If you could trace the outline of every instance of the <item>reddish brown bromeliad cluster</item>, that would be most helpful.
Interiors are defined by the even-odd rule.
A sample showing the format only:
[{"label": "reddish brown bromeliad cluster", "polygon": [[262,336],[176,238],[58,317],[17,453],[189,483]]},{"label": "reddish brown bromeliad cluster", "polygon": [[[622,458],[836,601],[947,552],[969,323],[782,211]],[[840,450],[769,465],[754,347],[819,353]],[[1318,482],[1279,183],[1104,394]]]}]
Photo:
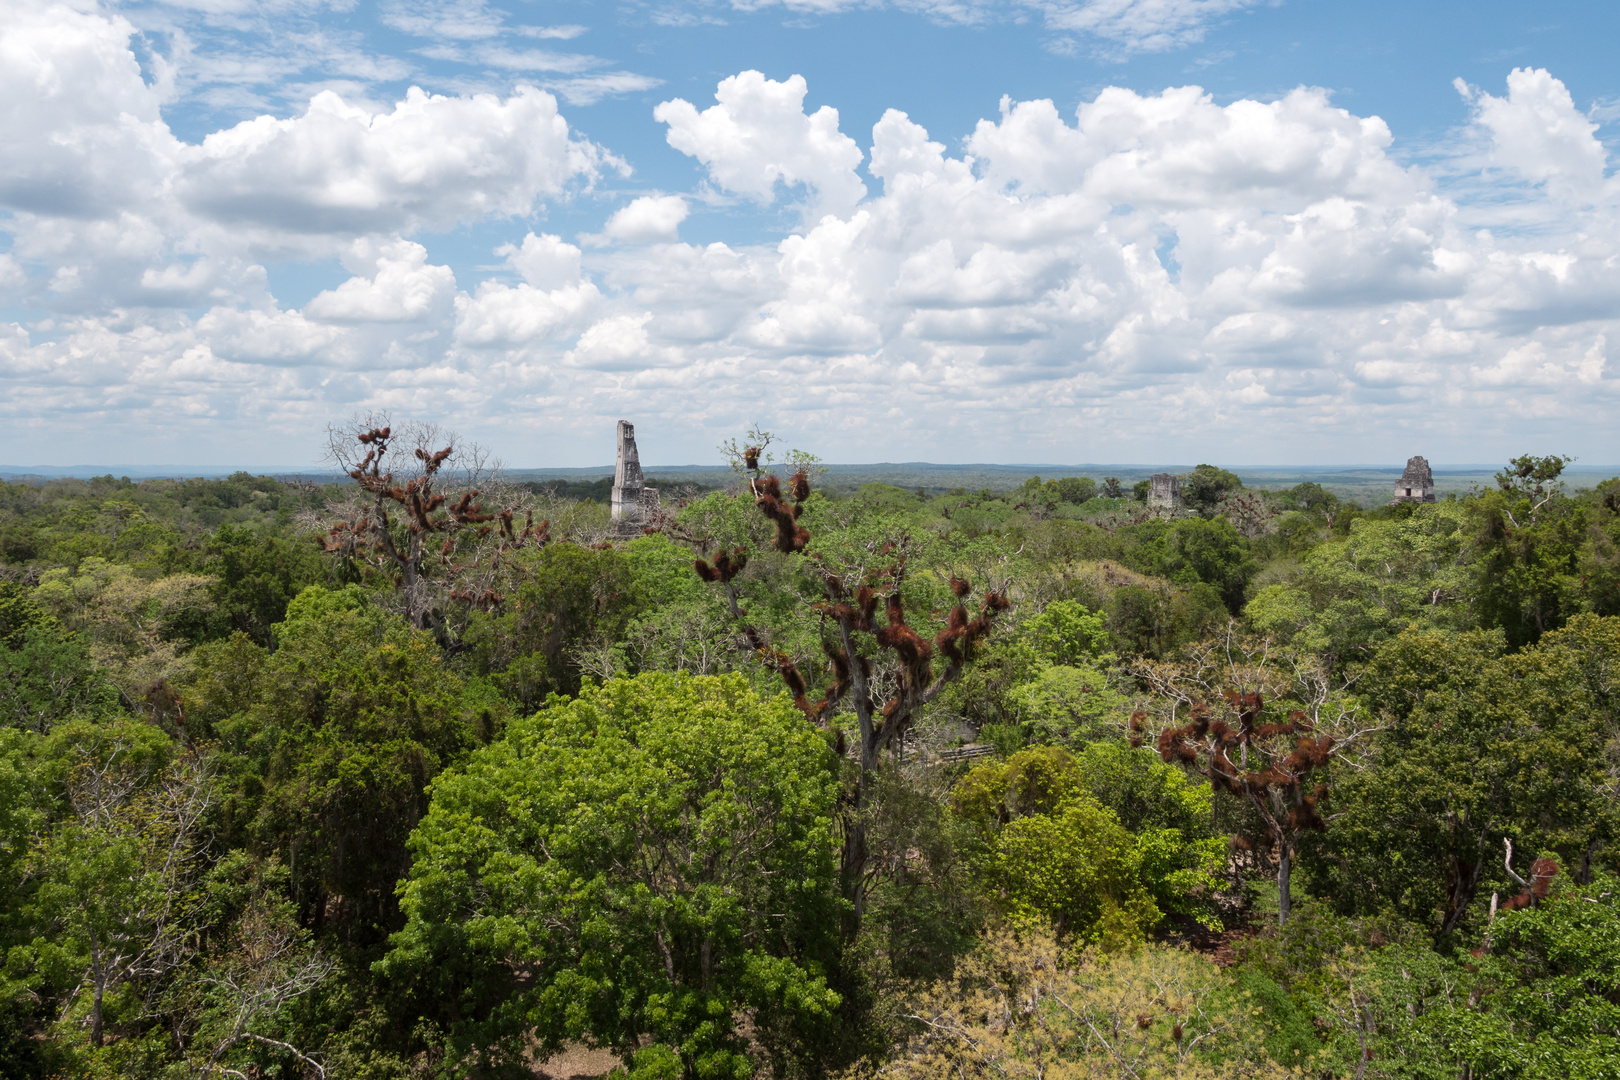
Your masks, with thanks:
[{"label": "reddish brown bromeliad cluster", "polygon": [[[507,507],[491,513],[476,501],[482,493],[477,488],[463,492],[453,503],[445,492],[435,490],[441,468],[455,453],[454,443],[435,451],[419,446],[413,452],[420,472],[401,483],[388,463],[390,443],[395,436],[391,426],[380,426],[354,435],[367,452],[345,472],[372,498],[371,504],[348,520],[340,520],[329,527],[322,546],[329,553],[364,562],[376,568],[398,573],[405,591],[409,619],[422,626],[428,614],[417,587],[427,553],[427,540],[434,532],[447,534],[437,553],[444,578],[451,584],[448,598],[491,610],[503,603],[501,595],[486,584],[466,589],[455,583],[480,562],[491,566],[508,552],[526,546],[543,546],[549,539],[549,521],[534,522],[532,511],[525,511],[523,530],[517,530],[515,513]],[[480,552],[471,563],[457,563],[458,532],[470,532],[476,542],[498,533],[498,550]],[[403,535],[397,536],[389,506],[396,506],[403,519]]]},{"label": "reddish brown bromeliad cluster", "polygon": [[[1162,761],[1192,766],[1205,774],[1216,789],[1257,801],[1272,796],[1284,802],[1290,830],[1323,830],[1326,826],[1318,808],[1328,791],[1326,782],[1307,786],[1315,773],[1328,765],[1335,743],[1329,735],[1317,737],[1308,715],[1296,709],[1281,723],[1260,723],[1264,703],[1260,692],[1228,690],[1222,696],[1235,718],[1235,723],[1215,715],[1207,703],[1193,702],[1187,723],[1162,730],[1156,743]],[[1137,711],[1130,719],[1130,742],[1142,746],[1146,712]],[[1258,768],[1250,768],[1250,755],[1256,756]]]},{"label": "reddish brown bromeliad cluster", "polygon": [[[947,615],[946,625],[931,641],[908,623],[900,590],[906,573],[906,556],[892,542],[878,553],[892,560],[884,572],[869,571],[852,593],[841,576],[824,566],[821,571],[828,598],[815,604],[815,611],[833,625],[838,640],[821,643],[834,680],[818,701],[811,702],[809,685],[792,656],[770,645],[758,628],[745,624],[740,630],[748,645],[779,673],[798,707],[813,721],[824,726],[836,705],[853,691],[855,711],[864,718],[871,713],[872,661],[855,650],[853,634],[872,633],[880,649],[891,651],[896,659],[895,691],[882,707],[880,729],[888,733],[885,743],[908,721],[912,710],[933,696],[970,661],[978,643],[990,633],[995,615],[1011,606],[1005,595],[988,592],[976,616],[965,606],[973,585],[953,575],[950,585],[957,602]],[[810,494],[809,470],[801,467],[788,478],[786,495],[779,477],[760,468],[761,447],[747,447],[742,456],[757,509],[776,526],[772,547],[786,554],[803,553],[812,538],[799,519]],[[740,546],[694,560],[694,570],[704,581],[726,585],[734,616],[745,617],[730,584],[748,565],[748,552]],[[937,676],[934,669],[937,657],[943,657],[947,668]]]}]

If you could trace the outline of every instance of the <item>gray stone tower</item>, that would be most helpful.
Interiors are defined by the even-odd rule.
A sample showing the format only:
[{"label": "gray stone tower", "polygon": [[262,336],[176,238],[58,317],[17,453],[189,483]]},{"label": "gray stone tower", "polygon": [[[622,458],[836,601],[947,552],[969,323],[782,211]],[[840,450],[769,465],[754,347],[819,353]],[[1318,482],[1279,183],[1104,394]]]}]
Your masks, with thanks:
[{"label": "gray stone tower", "polygon": [[645,486],[633,426],[629,421],[619,420],[616,431],[616,463],[614,481],[611,494],[611,515],[615,532],[634,535],[659,506],[659,497],[656,489]]},{"label": "gray stone tower", "polygon": [[1151,476],[1149,493],[1147,502],[1150,508],[1177,512],[1181,507],[1180,478],[1176,474],[1161,473]]},{"label": "gray stone tower", "polygon": [[1406,502],[1435,503],[1436,499],[1431,467],[1423,456],[1412,456],[1408,461],[1402,475],[1395,485],[1393,503]]}]

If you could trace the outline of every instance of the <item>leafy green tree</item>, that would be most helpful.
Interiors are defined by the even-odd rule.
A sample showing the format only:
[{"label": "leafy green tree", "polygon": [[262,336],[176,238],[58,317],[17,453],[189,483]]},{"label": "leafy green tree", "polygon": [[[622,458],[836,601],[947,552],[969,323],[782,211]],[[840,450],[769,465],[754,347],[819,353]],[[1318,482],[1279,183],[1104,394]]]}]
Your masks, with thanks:
[{"label": "leafy green tree", "polygon": [[[1060,935],[1119,944],[1139,940],[1169,912],[1210,918],[1209,902],[1225,845],[1208,831],[1209,795],[1160,777],[1137,783],[1137,799],[1127,799],[1138,829],[1126,830],[1115,811],[1092,794],[1120,774],[1136,772],[1129,763],[1097,753],[1078,759],[1060,747],[1023,750],[1004,761],[977,766],[959,782],[952,799],[957,815],[981,832],[988,847],[980,869],[984,886],[998,893],[1011,915],[1048,918]],[[1149,794],[1157,786],[1160,800]]]},{"label": "leafy green tree", "polygon": [[1334,494],[1315,482],[1308,481],[1296,485],[1284,493],[1284,501],[1290,508],[1330,518],[1341,504],[1341,500]]},{"label": "leafy green tree", "polygon": [[1509,835],[1526,847],[1552,849],[1579,867],[1612,838],[1616,824],[1612,798],[1605,795],[1604,744],[1614,735],[1583,674],[1597,658],[1578,638],[1550,636],[1542,646],[1509,655],[1501,632],[1447,633],[1412,629],[1382,648],[1360,685],[1364,701],[1379,712],[1387,726],[1376,741],[1375,767],[1344,773],[1336,789],[1337,821],[1320,850],[1321,872],[1342,909],[1362,913],[1386,907],[1445,936],[1457,930],[1480,892],[1510,887],[1501,867],[1501,839]]},{"label": "leafy green tree", "polygon": [[213,592],[217,609],[231,631],[246,633],[258,644],[268,646],[271,642],[270,626],[283,621],[288,603],[306,586],[324,582],[327,576],[316,546],[305,540],[302,544],[258,529],[227,524],[220,527],[206,542],[203,568],[217,577]]},{"label": "leafy green tree", "polygon": [[1135,483],[1132,487],[1132,495],[1136,502],[1146,502],[1151,491],[1151,480],[1144,479]]},{"label": "leafy green tree", "polygon": [[44,734],[77,713],[107,713],[119,709],[118,690],[95,667],[78,637],[40,623],[27,629],[16,649],[0,646],[0,721],[16,728]]},{"label": "leafy green tree", "polygon": [[1151,830],[1175,829],[1188,841],[1205,841],[1215,837],[1212,815],[1213,793],[1207,785],[1191,782],[1183,771],[1160,761],[1156,755],[1118,739],[1094,742],[1075,754],[1075,766],[1079,778],[1094,799],[1114,812],[1123,827],[1137,835]]},{"label": "leafy green tree", "polygon": [[63,989],[62,1018],[69,1025],[82,1020],[91,1047],[103,1046],[109,1011],[135,1021],[143,1018],[135,987],[158,979],[183,964],[194,949],[200,922],[199,886],[208,868],[205,817],[213,799],[214,781],[211,765],[197,753],[176,755],[166,736],[146,725],[127,721],[109,725],[62,728],[55,740],[65,748],[66,788],[71,811],[30,855],[30,871],[40,882],[30,901],[39,922],[51,928],[52,934],[33,943],[36,965],[57,972]]},{"label": "leafy green tree", "polygon": [[1125,711],[1126,699],[1110,686],[1106,674],[1093,666],[1081,666],[1051,666],[1042,668],[1033,679],[1014,688],[1010,695],[1014,712],[1023,727],[1026,739],[1031,742],[1065,744],[1077,747],[1121,733]]},{"label": "leafy green tree", "polygon": [[197,683],[216,711],[246,701],[246,706],[212,724],[228,757],[227,789],[223,809],[232,839],[262,856],[277,856],[292,869],[292,891],[307,922],[318,930],[336,931],[363,945],[398,927],[394,885],[410,866],[405,841],[428,805],[427,786],[441,770],[493,733],[496,713],[448,669],[432,639],[372,605],[356,585],[334,591],[311,585],[288,605],[287,619],[273,629],[277,650],[266,657],[246,640],[210,654],[211,668],[197,672]]},{"label": "leafy green tree", "polygon": [[1478,964],[1475,993],[1423,1016],[1414,1034],[1430,1045],[1417,1047],[1467,1068],[1469,1075],[1485,1080],[1525,1080],[1554,1076],[1580,1080],[1601,1080],[1620,1072],[1620,980],[1620,881],[1607,877],[1589,887],[1564,889],[1536,907],[1502,914],[1490,927],[1488,948]]},{"label": "leafy green tree", "polygon": [[36,627],[49,630],[61,628],[60,623],[39,605],[29,590],[18,582],[0,579],[0,648],[16,649],[21,646],[28,631]]},{"label": "leafy green tree", "polygon": [[521,1060],[532,1038],[547,1052],[572,1039],[593,1041],[636,1061],[632,1074],[742,1078],[754,1070],[740,1025],[746,1011],[758,1042],[780,1062],[809,1051],[840,1004],[826,977],[836,959],[840,909],[832,817],[840,787],[837,758],[785,697],[761,702],[740,676],[692,677],[650,674],[584,689],[575,701],[555,701],[435,784],[432,807],[411,842],[416,858],[402,892],[408,922],[379,971],[386,979],[407,980],[421,1001],[442,1004],[457,1053],[490,1066]]},{"label": "leafy green tree", "polygon": [[[1119,731],[1125,700],[1110,686],[1102,666],[1118,659],[1108,648],[1113,643],[1102,616],[1071,600],[1056,600],[1024,623],[1015,636],[1005,637],[990,645],[963,685],[954,707],[979,710],[987,718],[980,731],[988,739],[1007,738],[1008,722],[1016,723],[1016,743],[1072,742],[1077,745]],[[982,694],[991,700],[971,700]]]},{"label": "leafy green tree", "polygon": [[1192,472],[1181,477],[1181,491],[1183,506],[1206,517],[1217,513],[1221,502],[1227,497],[1243,488],[1242,480],[1235,473],[1207,464],[1199,464]]},{"label": "leafy green tree", "polygon": [[1588,534],[1580,556],[1579,572],[1581,581],[1580,598],[1585,610],[1602,615],[1620,615],[1620,477],[1599,484],[1588,496]]},{"label": "leafy green tree", "polygon": [[1308,1075],[1398,1077],[1402,1080],[1453,1080],[1458,1064],[1436,1048],[1423,1030],[1429,1014],[1467,1000],[1473,987],[1469,971],[1449,956],[1433,952],[1424,929],[1383,912],[1361,917],[1338,916],[1326,905],[1303,898],[1289,922],[1237,943],[1234,954],[1237,985],[1249,993],[1248,1009],[1266,1035],[1266,1048],[1274,1059],[1305,1067]]},{"label": "leafy green tree", "polygon": [[970,828],[951,811],[951,778],[942,770],[914,761],[880,774],[868,809],[871,881],[860,933],[852,953],[866,957],[860,979],[839,984],[846,994],[844,1014],[853,1035],[863,1030],[855,1018],[880,1022],[885,1010],[879,1001],[893,990],[893,981],[943,976],[982,927],[989,907],[974,870],[974,854],[981,844]]},{"label": "leafy green tree", "polygon": [[1056,600],[1024,624],[1021,631],[1041,660],[1048,664],[1070,666],[1109,662],[1114,659],[1109,647],[1111,643],[1103,616],[1072,600]]},{"label": "leafy green tree", "polygon": [[1185,589],[1157,588],[1132,584],[1116,589],[1109,600],[1106,619],[1110,631],[1123,650],[1143,656],[1160,657],[1168,655],[1188,641],[1208,634],[1230,620],[1230,614],[1219,592],[1210,584],[1198,582]]},{"label": "leafy green tree", "polygon": [[1021,504],[1047,511],[1054,509],[1060,498],[1055,482],[1051,481],[1042,482],[1039,476],[1029,477],[1015,494]]},{"label": "leafy green tree", "polygon": [[1142,852],[1109,811],[1090,798],[1077,796],[1067,799],[1050,814],[1033,815],[1012,820],[998,835],[990,879],[999,883],[1010,914],[1016,917],[1038,916],[1049,920],[1058,936],[1116,946],[1141,940],[1163,917],[1141,879]]},{"label": "leafy green tree", "polygon": [[1560,625],[1579,607],[1580,555],[1587,536],[1586,507],[1562,496],[1556,488],[1548,490],[1539,485],[1525,491],[1505,480],[1503,490],[1486,493],[1468,504],[1474,535],[1472,540],[1479,618],[1483,624],[1502,628],[1512,646],[1527,644]]},{"label": "leafy green tree", "polygon": [[27,960],[30,945],[41,929],[27,903],[36,882],[27,877],[30,847],[44,831],[52,808],[41,760],[41,738],[21,732],[0,729],[0,955],[7,955],[11,961],[0,966],[0,1077],[11,1080],[51,1074],[57,1067],[47,1061],[53,1048],[36,1034],[50,1022],[41,998],[41,980]]},{"label": "leafy green tree", "polygon": [[[630,621],[646,608],[646,598],[632,563],[616,549],[590,549],[567,543],[554,543],[521,559],[525,582],[507,601],[502,614],[475,615],[462,639],[476,671],[490,676],[527,709],[539,707],[551,693],[577,694],[582,682],[581,652],[593,645],[620,641]],[[651,558],[639,558],[644,576],[652,573]]]},{"label": "leafy green tree", "polygon": [[1510,496],[1513,501],[1531,504],[1527,516],[1533,519],[1547,503],[1562,493],[1562,471],[1574,458],[1558,455],[1542,457],[1523,455],[1510,461],[1505,469],[1495,475],[1499,490]]},{"label": "leafy green tree", "polygon": [[1467,540],[1466,512],[1461,503],[1445,502],[1429,505],[1404,504],[1411,509],[1405,517],[1382,520],[1360,517],[1350,522],[1343,540],[1321,544],[1307,554],[1289,581],[1260,588],[1244,608],[1245,619],[1261,634],[1325,656],[1334,663],[1368,659],[1376,648],[1412,625],[1458,630],[1472,627],[1476,572]]},{"label": "leafy green tree", "polygon": [[126,565],[91,556],[80,561],[76,572],[63,568],[46,570],[33,597],[85,641],[93,660],[119,688],[127,703],[141,699],[154,683],[178,675],[180,654],[208,623],[215,608],[210,593],[212,579],[188,572],[148,578]]},{"label": "leafy green tree", "polygon": [[1074,505],[1083,504],[1096,496],[1098,489],[1096,481],[1089,477],[1066,477],[1055,481],[1057,492],[1062,502]]},{"label": "leafy green tree", "polygon": [[1259,566],[1250,554],[1248,543],[1225,518],[1206,519],[1190,518],[1175,521],[1168,531],[1155,571],[1182,586],[1201,582],[1215,588],[1233,615],[1242,610],[1245,588]]}]

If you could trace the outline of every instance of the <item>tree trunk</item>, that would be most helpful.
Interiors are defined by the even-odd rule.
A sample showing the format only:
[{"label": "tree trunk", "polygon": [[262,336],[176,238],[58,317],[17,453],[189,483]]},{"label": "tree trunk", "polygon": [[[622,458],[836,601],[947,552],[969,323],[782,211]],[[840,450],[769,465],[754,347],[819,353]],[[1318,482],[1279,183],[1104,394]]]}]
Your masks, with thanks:
[{"label": "tree trunk", "polygon": [[92,1046],[99,1048],[103,1045],[104,1038],[103,1027],[103,1000],[104,988],[98,977],[93,993],[93,1000],[91,1012],[91,1029],[90,1038]]},{"label": "tree trunk", "polygon": [[102,966],[101,952],[98,945],[92,936],[91,950],[93,993],[92,999],[90,1040],[93,1047],[102,1047],[104,1039],[103,1006],[106,979]]},{"label": "tree trunk", "polygon": [[1291,890],[1290,886],[1292,855],[1289,843],[1284,839],[1279,842],[1279,857],[1277,877],[1279,917],[1279,926],[1285,926],[1291,912]]},{"label": "tree trunk", "polygon": [[868,859],[866,808],[869,804],[871,779],[880,762],[869,686],[856,649],[848,619],[839,619],[838,624],[841,645],[850,664],[852,704],[858,721],[859,769],[852,809],[848,819],[841,861],[841,877],[845,895],[851,903],[850,937],[857,933],[864,914],[865,869]]},{"label": "tree trunk", "polygon": [[1448,897],[1441,930],[1442,934],[1448,934],[1452,932],[1474,897],[1483,866],[1482,862],[1469,863],[1453,857],[1452,888]]},{"label": "tree trunk", "polygon": [[867,752],[863,739],[862,763],[855,789],[852,809],[846,820],[846,829],[841,857],[841,875],[844,894],[851,904],[850,936],[858,930],[864,914],[865,871],[868,860],[867,825],[864,812],[869,804],[869,788],[871,773],[866,764]]}]

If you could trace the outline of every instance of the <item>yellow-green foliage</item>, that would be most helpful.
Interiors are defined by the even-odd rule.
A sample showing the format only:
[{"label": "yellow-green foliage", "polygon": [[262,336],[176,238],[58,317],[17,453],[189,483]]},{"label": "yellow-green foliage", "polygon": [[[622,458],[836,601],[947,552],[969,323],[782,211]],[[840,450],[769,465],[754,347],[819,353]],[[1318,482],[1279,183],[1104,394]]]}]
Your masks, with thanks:
[{"label": "yellow-green foliage", "polygon": [[1114,953],[1065,951],[1049,934],[1003,930],[989,933],[975,952],[959,961],[954,975],[914,992],[902,1006],[911,1031],[887,1063],[862,1062],[848,1077],[880,1077],[884,1080],[976,1080],[1098,1080],[1127,1077],[1190,1080],[1282,1078],[1298,1075],[1267,1059],[1259,1046],[1244,997],[1232,991],[1214,963],[1184,949],[1152,944]]},{"label": "yellow-green foliage", "polygon": [[192,574],[176,574],[147,581],[128,566],[92,557],[81,560],[77,574],[66,568],[47,570],[34,593],[36,601],[72,630],[79,632],[90,644],[91,654],[97,663],[107,668],[124,691],[134,697],[145,683],[174,675],[179,643],[173,638],[178,625],[203,617],[214,608],[210,592],[213,578]]},{"label": "yellow-green foliage", "polygon": [[[1007,914],[1020,919],[1050,920],[1057,934],[1113,947],[1140,940],[1169,913],[1184,912],[1213,921],[1203,902],[1213,890],[1222,850],[1219,838],[1194,836],[1190,824],[1208,815],[1208,790],[1188,787],[1180,775],[1136,750],[1099,744],[1078,757],[1059,747],[1029,749],[973,770],[960,780],[952,799],[956,814],[978,830],[985,844],[979,872],[987,889],[994,890]],[[1109,788],[1137,796],[1121,806],[1130,810],[1135,834],[1122,825],[1118,811],[1100,800],[1102,782]]]}]

